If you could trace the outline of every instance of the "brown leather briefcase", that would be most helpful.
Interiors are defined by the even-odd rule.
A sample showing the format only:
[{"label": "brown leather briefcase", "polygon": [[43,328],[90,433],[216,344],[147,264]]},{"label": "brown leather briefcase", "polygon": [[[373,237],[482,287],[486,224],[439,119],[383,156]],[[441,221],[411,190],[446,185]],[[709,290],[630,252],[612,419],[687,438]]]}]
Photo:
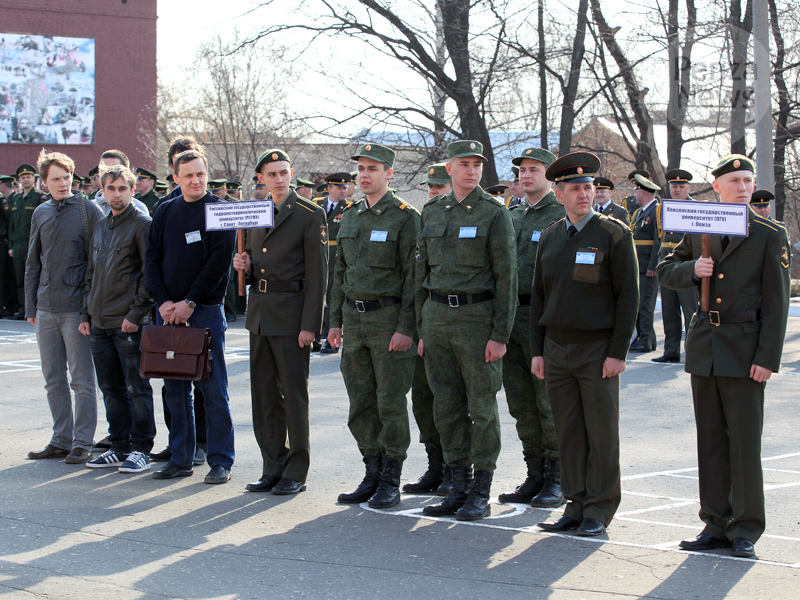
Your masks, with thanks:
[{"label": "brown leather briefcase", "polygon": [[212,358],[210,329],[184,326],[159,325],[147,325],[142,327],[140,347],[141,352],[140,375],[145,378],[188,380],[196,381],[212,378]]}]

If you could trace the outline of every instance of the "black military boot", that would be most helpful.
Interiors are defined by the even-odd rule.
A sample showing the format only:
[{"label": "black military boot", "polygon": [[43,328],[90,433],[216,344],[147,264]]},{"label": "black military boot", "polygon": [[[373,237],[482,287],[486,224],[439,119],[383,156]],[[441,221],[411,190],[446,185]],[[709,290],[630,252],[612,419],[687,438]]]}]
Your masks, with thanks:
[{"label": "black military boot", "polygon": [[340,503],[361,503],[369,500],[377,489],[380,480],[382,469],[382,458],[375,456],[364,456],[363,461],[366,466],[366,473],[364,478],[357,488],[352,493],[343,493],[339,495],[337,501]]},{"label": "black military boot", "polygon": [[563,505],[566,501],[562,493],[561,484],[560,459],[556,458],[546,458],[545,463],[544,483],[540,492],[531,500],[531,507],[550,508],[554,508]]},{"label": "black military boot", "polygon": [[438,504],[426,506],[423,510],[423,514],[427,516],[450,516],[455,514],[463,505],[467,498],[473,482],[473,472],[472,467],[450,467],[451,475],[453,484],[451,490],[447,496]]},{"label": "black military boot", "polygon": [[525,481],[512,492],[500,494],[498,498],[499,502],[504,503],[528,503],[541,491],[544,481],[543,468],[544,458],[536,457],[529,453],[524,453],[524,457],[527,467],[527,477]]},{"label": "black military boot", "polygon": [[372,508],[388,508],[397,504],[400,502],[400,492],[399,487],[402,468],[402,462],[389,458],[384,458],[382,472],[376,492],[369,498],[368,505]]},{"label": "black military boot", "polygon": [[463,506],[456,513],[456,519],[463,521],[475,521],[484,518],[490,514],[490,508],[489,504],[491,483],[493,476],[493,471],[483,470],[475,470],[475,476],[474,483]]},{"label": "black military boot", "polygon": [[444,465],[444,473],[442,482],[436,490],[436,495],[443,497],[447,496],[452,489],[453,485],[451,467]]},{"label": "black military boot", "polygon": [[403,492],[410,493],[428,493],[436,491],[439,486],[443,481],[445,465],[444,466],[442,448],[433,446],[426,446],[426,452],[428,456],[428,470],[414,483],[408,483],[403,486]]}]

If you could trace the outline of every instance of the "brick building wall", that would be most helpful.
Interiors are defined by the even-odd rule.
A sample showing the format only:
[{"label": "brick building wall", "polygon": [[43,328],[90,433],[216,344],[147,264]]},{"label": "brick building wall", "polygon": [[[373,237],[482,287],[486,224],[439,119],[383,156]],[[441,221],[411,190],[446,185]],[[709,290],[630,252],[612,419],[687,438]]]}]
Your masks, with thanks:
[{"label": "brick building wall", "polygon": [[[155,170],[154,155],[143,146],[141,130],[150,131],[155,138],[157,82],[156,49],[156,0],[0,0],[0,33],[62,36],[95,39],[96,58],[94,143],[86,145],[57,145],[48,148],[66,153],[75,160],[77,173],[84,175],[97,164],[101,153],[110,148],[122,149],[130,158],[133,165]],[[13,173],[18,165],[25,162],[34,163],[42,144],[0,144],[0,173]]]}]

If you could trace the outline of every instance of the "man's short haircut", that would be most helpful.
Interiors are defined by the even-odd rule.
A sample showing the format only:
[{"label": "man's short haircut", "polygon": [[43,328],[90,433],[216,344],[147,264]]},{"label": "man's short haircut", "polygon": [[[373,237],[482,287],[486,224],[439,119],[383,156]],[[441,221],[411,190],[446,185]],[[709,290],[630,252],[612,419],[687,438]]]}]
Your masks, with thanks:
[{"label": "man's short haircut", "polygon": [[111,158],[119,160],[123,166],[130,168],[130,161],[128,157],[125,153],[120,150],[115,149],[111,149],[104,152],[101,156],[101,160],[107,158]]},{"label": "man's short haircut", "polygon": [[39,155],[37,162],[37,166],[40,176],[43,181],[47,180],[50,167],[53,165],[59,166],[70,173],[74,173],[75,169],[75,165],[73,160],[65,154],[58,152],[49,152],[43,148]]},{"label": "man's short haircut", "polygon": [[196,150],[202,152],[204,148],[191,136],[187,136],[185,137],[180,137],[172,139],[168,152],[168,162],[174,165],[174,157],[177,155],[189,150]]},{"label": "man's short haircut", "polygon": [[177,175],[180,165],[199,158],[202,159],[207,170],[208,170],[208,163],[204,153],[202,151],[194,149],[190,149],[176,155],[173,160],[173,169],[175,174]]},{"label": "man's short haircut", "polygon": [[101,166],[99,173],[101,188],[105,187],[106,182],[113,182],[120,178],[124,179],[132,190],[136,182],[136,177],[128,167],[124,165]]}]

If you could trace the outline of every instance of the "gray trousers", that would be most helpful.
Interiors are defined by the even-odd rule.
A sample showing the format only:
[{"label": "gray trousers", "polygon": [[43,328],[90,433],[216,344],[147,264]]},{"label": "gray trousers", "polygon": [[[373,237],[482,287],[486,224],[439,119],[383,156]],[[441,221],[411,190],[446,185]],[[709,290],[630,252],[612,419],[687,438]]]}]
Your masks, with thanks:
[{"label": "gray trousers", "polygon": [[[97,422],[97,400],[94,369],[89,336],[83,336],[78,330],[81,315],[77,312],[57,313],[36,310],[36,332],[48,402],[53,420],[53,434],[50,444],[62,449],[82,448],[92,451]],[[74,412],[70,387],[75,397]],[[66,376],[69,368],[70,382]]]}]

